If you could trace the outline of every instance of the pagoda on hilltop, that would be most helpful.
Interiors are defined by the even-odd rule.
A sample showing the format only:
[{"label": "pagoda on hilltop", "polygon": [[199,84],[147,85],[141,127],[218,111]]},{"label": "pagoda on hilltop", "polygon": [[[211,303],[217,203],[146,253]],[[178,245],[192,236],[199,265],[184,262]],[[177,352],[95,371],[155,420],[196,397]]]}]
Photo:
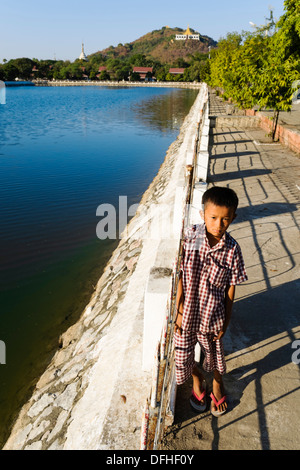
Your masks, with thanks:
[{"label": "pagoda on hilltop", "polygon": [[196,40],[200,40],[200,35],[198,34],[194,34],[190,31],[189,24],[188,27],[186,31],[182,34],[176,34],[175,40],[185,40],[189,39]]},{"label": "pagoda on hilltop", "polygon": [[87,57],[84,51],[84,45],[82,42],[82,48],[81,53],[79,57],[79,61],[80,60],[88,61]]}]

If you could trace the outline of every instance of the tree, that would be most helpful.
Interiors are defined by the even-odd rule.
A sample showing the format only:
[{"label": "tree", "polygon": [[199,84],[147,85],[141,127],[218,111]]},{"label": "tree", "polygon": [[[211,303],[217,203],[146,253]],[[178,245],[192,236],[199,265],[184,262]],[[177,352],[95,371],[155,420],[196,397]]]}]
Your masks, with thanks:
[{"label": "tree", "polygon": [[132,55],[130,59],[129,58],[129,63],[133,66],[146,66],[148,65],[147,62],[145,55],[140,53],[138,53],[133,55]]},{"label": "tree", "polygon": [[254,34],[244,33],[243,37],[244,41],[243,44],[239,43],[235,50],[231,49],[230,59],[230,63],[226,65],[224,86],[226,90],[226,96],[230,96],[239,107],[244,109],[251,108],[259,103],[261,96],[261,92],[259,82],[264,74],[269,52],[268,44],[270,39],[263,34],[258,32]]},{"label": "tree", "polygon": [[15,80],[16,77],[18,77],[18,70],[12,62],[10,61],[4,65],[2,69],[3,76],[5,81],[11,81]]},{"label": "tree", "polygon": [[158,81],[164,81],[166,80],[166,76],[168,72],[164,66],[159,66],[161,67],[156,67],[154,73],[155,76]]},{"label": "tree", "polygon": [[278,23],[279,33],[277,37],[278,41],[277,43],[286,58],[291,56],[299,60],[300,50],[300,4],[299,0],[284,0],[285,13],[281,17]]},{"label": "tree", "polygon": [[291,111],[293,90],[292,86],[294,81],[299,77],[299,73],[297,69],[297,60],[292,56],[284,57],[283,51],[278,46],[278,36],[273,36],[273,40],[270,41],[269,54],[264,64],[263,74],[262,72],[257,80],[257,94],[259,94],[258,104],[260,109],[265,108],[274,110],[272,135],[273,141],[275,138],[280,110],[281,111]]},{"label": "tree", "polygon": [[227,92],[227,88],[231,88],[232,80],[231,73],[232,75],[232,62],[237,51],[242,41],[242,36],[237,33],[228,33],[226,38],[221,39],[218,44],[218,49],[211,52],[211,58],[210,69],[211,73],[210,80],[210,86],[219,88],[217,87],[223,88]]},{"label": "tree", "polygon": [[208,81],[209,73],[209,65],[210,65],[208,60],[193,60],[191,64],[187,69],[186,67],[183,77],[185,82],[186,81],[196,81],[201,82]]},{"label": "tree", "polygon": [[259,95],[258,106],[274,110],[274,114],[272,134],[273,141],[275,138],[279,114],[280,111],[290,111],[292,106],[293,84],[300,76],[300,4],[299,0],[287,0],[284,2],[285,12],[278,22],[276,32],[268,39],[268,45],[263,66],[263,71],[258,78],[257,85]]},{"label": "tree", "polygon": [[124,80],[128,80],[131,68],[129,65],[125,65],[116,69],[115,74],[116,72],[116,79],[119,81]]},{"label": "tree", "polygon": [[166,81],[178,81],[176,76],[171,74],[168,72],[166,75]]},{"label": "tree", "polygon": [[221,87],[225,92],[225,97],[230,98],[241,108],[251,108],[256,105],[259,109],[274,109],[272,136],[274,141],[280,111],[286,111],[291,110],[293,89],[293,82],[299,78],[300,64],[300,9],[299,0],[285,0],[286,13],[278,22],[276,31],[271,35],[265,33],[270,31],[270,24],[256,29],[255,33],[244,33],[242,37],[234,33],[229,35],[219,43],[218,49],[212,53],[210,65],[211,74],[210,79],[210,84],[215,87]]},{"label": "tree", "polygon": [[31,59],[25,58],[17,58],[19,59],[14,59],[9,61],[8,64],[12,64],[13,66],[17,68],[19,78],[26,80],[30,78],[31,78],[32,73],[32,69],[34,65],[34,63]]},{"label": "tree", "polygon": [[105,70],[104,70],[100,73],[99,80],[104,81],[110,80],[110,76],[108,72]]},{"label": "tree", "polygon": [[70,64],[66,67],[67,71],[68,78],[75,80],[80,80],[82,79],[85,72],[85,65],[82,65],[81,61],[76,60],[76,61]]},{"label": "tree", "polygon": [[5,79],[3,66],[0,64],[0,80],[4,81]]},{"label": "tree", "polygon": [[132,72],[130,75],[130,81],[134,82],[136,81],[140,81],[140,74],[136,72]]}]

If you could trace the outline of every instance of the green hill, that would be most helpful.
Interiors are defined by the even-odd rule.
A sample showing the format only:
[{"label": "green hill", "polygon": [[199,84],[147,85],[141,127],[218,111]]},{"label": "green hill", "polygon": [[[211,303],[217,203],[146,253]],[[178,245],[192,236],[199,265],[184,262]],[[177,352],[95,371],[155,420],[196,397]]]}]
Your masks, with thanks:
[{"label": "green hill", "polygon": [[[163,27],[149,33],[130,43],[111,46],[101,51],[96,52],[88,56],[88,61],[77,58],[74,62],[58,60],[41,60],[25,58],[13,59],[0,65],[0,80],[9,81],[13,80],[17,77],[28,80],[32,78],[66,80],[81,80],[85,79],[98,80],[140,80],[139,74],[133,74],[133,66],[146,67],[152,67],[155,79],[162,81],[168,80],[181,81],[205,81],[210,71],[208,56],[209,47],[213,48],[218,45],[212,38],[197,33],[190,27],[190,34],[199,34],[198,39],[175,40],[176,34],[184,34],[185,30],[178,28]],[[170,73],[170,68],[183,68],[184,72],[179,75]]]},{"label": "green hill", "polygon": [[139,54],[159,60],[161,64],[173,63],[180,59],[187,60],[192,55],[199,53],[204,54],[208,53],[210,47],[216,47],[217,42],[208,36],[204,36],[190,28],[191,33],[200,35],[200,40],[194,40],[190,39],[184,40],[175,40],[176,34],[183,34],[185,30],[178,28],[163,27],[146,34],[133,42],[116,46],[111,46],[101,51],[91,54],[89,58],[100,56],[107,58],[111,57],[116,58],[128,58],[134,55]]}]

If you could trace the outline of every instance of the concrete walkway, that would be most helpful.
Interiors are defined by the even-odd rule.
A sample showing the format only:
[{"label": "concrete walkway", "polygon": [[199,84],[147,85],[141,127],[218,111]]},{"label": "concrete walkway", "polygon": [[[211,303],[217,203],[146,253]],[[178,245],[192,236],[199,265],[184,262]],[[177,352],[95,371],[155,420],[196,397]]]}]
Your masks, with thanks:
[{"label": "concrete walkway", "polygon": [[[217,419],[208,412],[196,414],[190,409],[189,400],[192,385],[191,380],[178,388],[174,423],[165,433],[163,450],[207,450],[211,449],[228,450],[294,450],[300,448],[298,406],[300,402],[300,318],[299,313],[300,269],[299,209],[300,195],[300,157],[280,144],[271,143],[261,128],[249,127],[238,116],[229,118],[226,125],[225,108],[220,100],[210,95],[210,115],[219,117],[223,116],[221,127],[216,119],[216,127],[211,129],[209,184],[228,186],[237,191],[240,201],[237,218],[230,228],[230,232],[240,244],[244,255],[249,280],[237,289],[231,324],[224,338],[224,342],[227,364],[227,372],[224,381],[230,404],[228,413]],[[207,376],[208,385],[211,386],[211,377]]]}]

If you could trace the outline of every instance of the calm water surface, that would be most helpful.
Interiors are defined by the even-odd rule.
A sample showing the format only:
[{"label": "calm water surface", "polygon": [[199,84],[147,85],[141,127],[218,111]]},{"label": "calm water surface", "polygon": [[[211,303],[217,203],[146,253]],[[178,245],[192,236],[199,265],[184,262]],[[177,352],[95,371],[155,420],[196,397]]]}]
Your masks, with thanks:
[{"label": "calm water surface", "polygon": [[1,246],[0,283],[1,306],[0,315],[0,339],[6,344],[6,365],[0,365],[0,445],[6,439],[9,424],[20,406],[29,396],[33,385],[57,347],[59,335],[78,319],[112,251],[118,242],[114,240],[99,240],[96,236],[96,226],[100,219],[96,215],[96,208],[103,203],[114,204],[117,210],[119,195],[127,196],[129,205],[138,202],[157,172],[171,142],[175,140],[182,123],[197,95],[196,90],[142,88],[67,87],[55,88],[18,87],[6,89],[6,105],[0,105],[0,240]]}]

